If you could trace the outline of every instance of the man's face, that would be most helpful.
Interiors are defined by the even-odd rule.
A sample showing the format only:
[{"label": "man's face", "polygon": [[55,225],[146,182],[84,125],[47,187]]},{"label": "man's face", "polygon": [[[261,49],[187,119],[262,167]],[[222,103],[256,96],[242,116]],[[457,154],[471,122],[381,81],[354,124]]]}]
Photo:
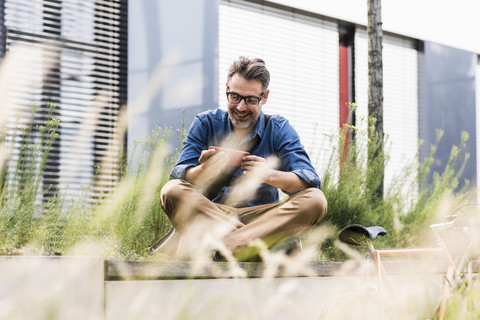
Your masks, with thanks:
[{"label": "man's face", "polygon": [[[233,103],[227,99],[227,107],[230,118],[234,126],[240,129],[251,129],[255,126],[263,105],[267,100],[269,91],[268,89],[257,105],[247,104],[244,98],[237,103]],[[235,73],[227,84],[227,92],[234,93],[241,96],[262,97],[262,82],[256,79],[248,80]]]}]

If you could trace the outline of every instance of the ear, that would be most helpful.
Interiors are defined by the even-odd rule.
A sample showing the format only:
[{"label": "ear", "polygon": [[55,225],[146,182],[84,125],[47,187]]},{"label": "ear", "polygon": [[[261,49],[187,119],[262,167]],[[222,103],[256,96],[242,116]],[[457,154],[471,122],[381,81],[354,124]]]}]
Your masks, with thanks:
[{"label": "ear", "polygon": [[270,90],[267,90],[265,93],[265,94],[262,100],[262,104],[265,104],[267,102]]},{"label": "ear", "polygon": [[226,83],[226,91],[228,91],[229,85],[228,84],[228,80]]}]

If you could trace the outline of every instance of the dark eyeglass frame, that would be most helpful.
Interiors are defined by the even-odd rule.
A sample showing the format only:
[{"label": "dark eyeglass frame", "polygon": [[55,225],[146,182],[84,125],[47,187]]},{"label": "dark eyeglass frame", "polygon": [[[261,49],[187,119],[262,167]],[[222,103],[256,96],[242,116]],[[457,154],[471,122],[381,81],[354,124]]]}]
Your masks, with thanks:
[{"label": "dark eyeglass frame", "polygon": [[[236,104],[239,104],[243,99],[245,103],[245,104],[252,107],[257,106],[259,105],[260,101],[264,98],[265,94],[264,92],[261,96],[262,97],[254,96],[243,96],[235,92],[226,91],[227,99],[230,103]],[[240,99],[238,102],[232,101],[230,99],[230,95],[233,94],[234,94],[241,98]],[[250,99],[252,98],[257,99],[257,100],[256,104],[249,104],[246,100],[250,98]]]}]

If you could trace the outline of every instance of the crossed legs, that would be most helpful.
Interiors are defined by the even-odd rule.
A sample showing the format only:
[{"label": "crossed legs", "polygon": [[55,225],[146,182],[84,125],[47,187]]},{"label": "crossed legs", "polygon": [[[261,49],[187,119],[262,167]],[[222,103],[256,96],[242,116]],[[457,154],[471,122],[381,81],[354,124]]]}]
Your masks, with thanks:
[{"label": "crossed legs", "polygon": [[198,238],[205,234],[216,233],[224,244],[230,251],[234,252],[246,246],[254,239],[272,239],[279,240],[285,237],[296,235],[313,227],[323,218],[327,210],[327,202],[322,192],[316,188],[309,188],[292,195],[285,202],[241,208],[236,208],[212,202],[204,196],[191,184],[183,180],[170,180],[163,188],[161,192],[161,204],[170,221],[181,237]]}]

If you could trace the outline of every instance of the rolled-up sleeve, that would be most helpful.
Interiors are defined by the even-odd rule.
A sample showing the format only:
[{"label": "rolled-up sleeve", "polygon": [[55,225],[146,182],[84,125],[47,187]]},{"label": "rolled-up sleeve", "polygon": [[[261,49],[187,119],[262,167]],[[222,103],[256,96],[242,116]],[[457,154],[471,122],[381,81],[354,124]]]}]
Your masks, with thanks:
[{"label": "rolled-up sleeve", "polygon": [[315,169],[312,164],[308,155],[305,149],[301,143],[300,138],[298,134],[289,121],[283,118],[282,121],[278,121],[274,129],[274,133],[273,138],[276,151],[280,158],[282,171],[289,171],[294,173],[298,176],[310,186],[320,189],[321,185],[320,179]]},{"label": "rolled-up sleeve", "polygon": [[309,185],[316,188],[320,189],[321,187],[321,182],[319,177],[316,172],[312,172],[311,170],[305,169],[298,169],[291,172],[295,173],[298,176]]},{"label": "rolled-up sleeve", "polygon": [[172,170],[169,177],[171,179],[169,180],[176,179],[180,179],[185,180],[186,173],[189,168],[194,167],[194,165],[190,165],[185,164],[181,165],[176,165]]}]

